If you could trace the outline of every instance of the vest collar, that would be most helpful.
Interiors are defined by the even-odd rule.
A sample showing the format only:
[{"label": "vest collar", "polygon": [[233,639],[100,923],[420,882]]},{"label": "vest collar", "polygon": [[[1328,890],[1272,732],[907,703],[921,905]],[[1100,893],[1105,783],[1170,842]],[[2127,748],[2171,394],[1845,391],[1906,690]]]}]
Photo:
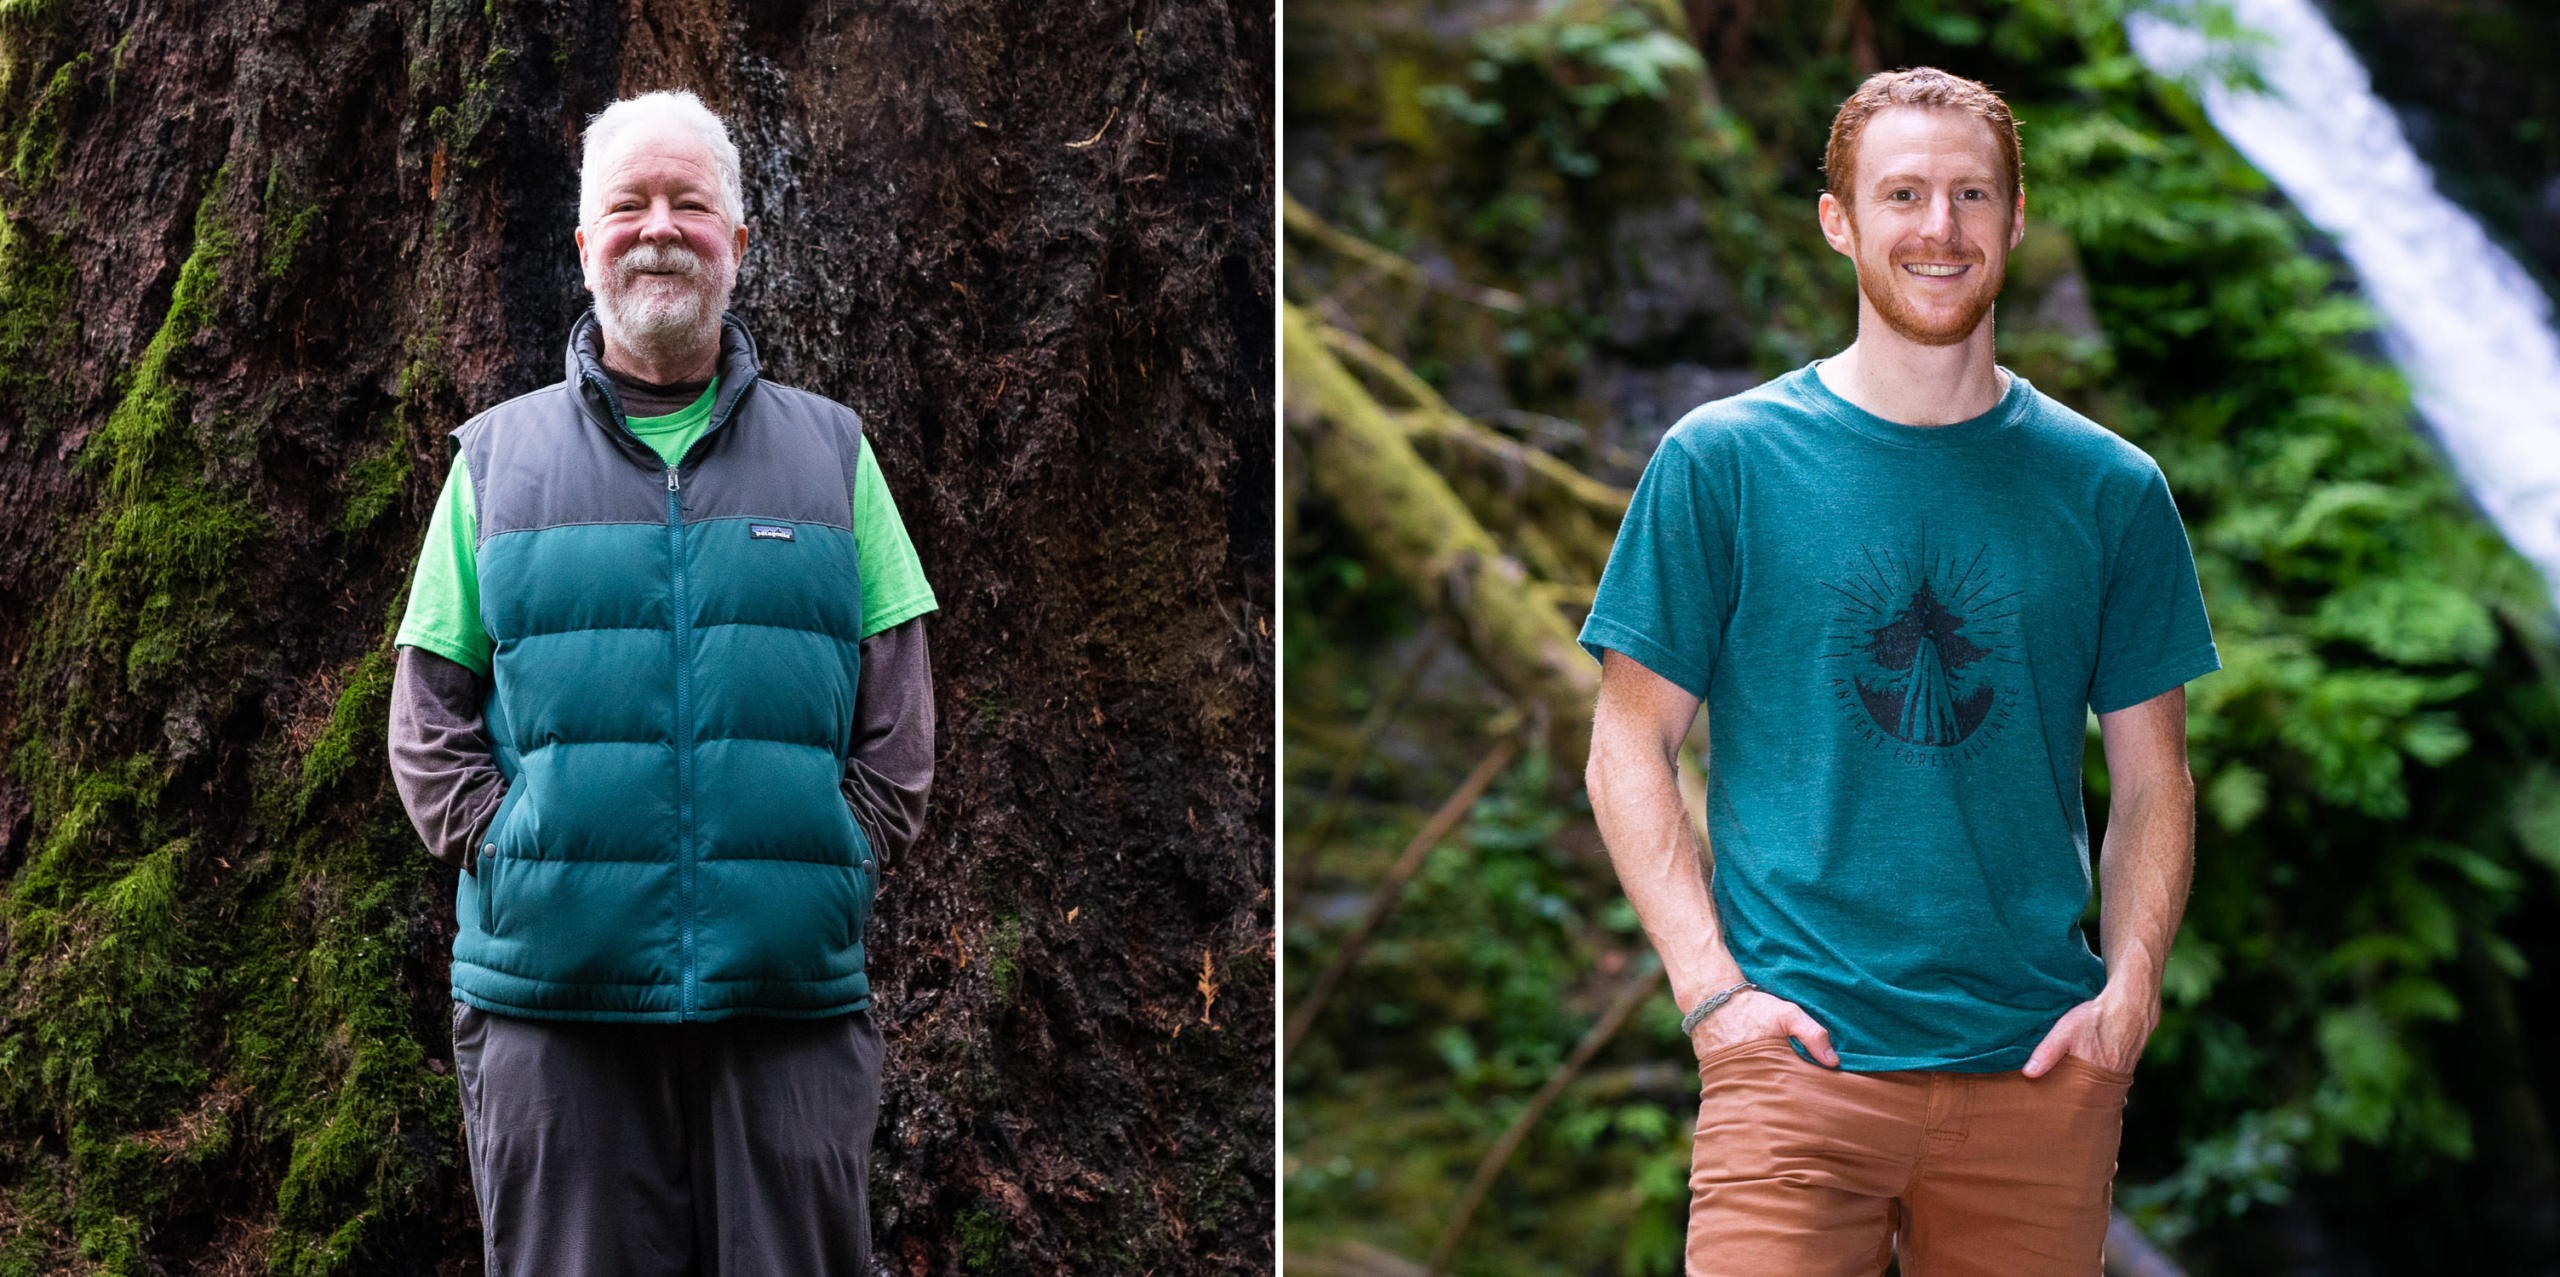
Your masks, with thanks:
[{"label": "vest collar", "polygon": [[[606,432],[632,461],[652,471],[665,468],[661,458],[626,427],[620,401],[603,366],[601,329],[595,312],[591,307],[574,322],[566,350],[566,376],[591,421]],[[733,313],[724,313],[717,369],[720,385],[704,440],[721,430],[761,373],[760,355],[751,334]]]}]

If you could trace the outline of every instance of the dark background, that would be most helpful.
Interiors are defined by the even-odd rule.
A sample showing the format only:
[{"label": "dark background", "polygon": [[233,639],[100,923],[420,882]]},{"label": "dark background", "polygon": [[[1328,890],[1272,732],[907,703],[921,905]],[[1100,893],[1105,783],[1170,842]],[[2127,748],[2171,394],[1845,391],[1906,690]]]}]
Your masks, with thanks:
[{"label": "dark background", "polygon": [[13,674],[0,698],[0,1273],[461,1273],[480,1263],[447,1053],[451,872],[420,852],[381,763],[389,640],[453,429],[474,411],[559,378],[567,324],[585,304],[572,252],[578,130],[616,95],[688,86],[733,122],[754,232],[736,301],[775,377],[861,411],[943,609],[930,620],[940,722],[937,784],[922,844],[890,869],[871,939],[876,1007],[890,1044],[872,1197],[882,1264],[894,1274],[1270,1271],[1272,906],[1272,10],[1221,4],[809,3],[32,3],[0,8],[0,648]]}]

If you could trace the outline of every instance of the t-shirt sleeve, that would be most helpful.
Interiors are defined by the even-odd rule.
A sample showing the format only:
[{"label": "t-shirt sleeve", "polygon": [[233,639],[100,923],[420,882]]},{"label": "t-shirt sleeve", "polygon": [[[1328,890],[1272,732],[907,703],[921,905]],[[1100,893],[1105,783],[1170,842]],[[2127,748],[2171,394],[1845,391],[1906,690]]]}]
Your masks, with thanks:
[{"label": "t-shirt sleeve", "polygon": [[476,518],[471,481],[464,457],[457,455],[433,510],[412,580],[409,600],[394,643],[431,651],[486,677],[490,673],[493,645],[482,624],[476,574]]},{"label": "t-shirt sleeve", "polygon": [[1578,641],[1597,660],[1604,650],[1616,650],[1703,700],[1733,607],[1732,534],[1714,472],[1693,453],[1690,442],[1677,431],[1667,436],[1644,471],[1622,524]]},{"label": "t-shirt sleeve", "polygon": [[2089,695],[2091,708],[2102,714],[2136,705],[2222,667],[2208,624],[2189,542],[2164,478],[2155,469],[2127,524],[2118,533],[2101,608],[2098,654]]},{"label": "t-shirt sleeve", "polygon": [[862,637],[866,638],[939,608],[876,460],[876,453],[867,437],[863,440],[856,468],[853,496],[853,514],[863,598]]}]

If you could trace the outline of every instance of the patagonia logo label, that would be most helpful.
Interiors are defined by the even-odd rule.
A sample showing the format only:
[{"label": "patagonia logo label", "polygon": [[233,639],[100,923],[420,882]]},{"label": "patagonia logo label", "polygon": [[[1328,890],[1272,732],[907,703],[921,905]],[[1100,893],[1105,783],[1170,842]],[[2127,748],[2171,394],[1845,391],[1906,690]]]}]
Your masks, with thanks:
[{"label": "patagonia logo label", "polygon": [[796,541],[795,530],[792,526],[761,523],[749,523],[750,539],[788,541]]}]

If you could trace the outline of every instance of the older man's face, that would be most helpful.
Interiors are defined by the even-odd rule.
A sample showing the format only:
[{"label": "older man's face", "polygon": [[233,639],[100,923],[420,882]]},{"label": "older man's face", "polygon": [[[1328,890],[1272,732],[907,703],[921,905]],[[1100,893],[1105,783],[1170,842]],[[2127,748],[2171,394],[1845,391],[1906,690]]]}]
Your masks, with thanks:
[{"label": "older man's face", "polygon": [[630,343],[651,343],[715,328],[726,306],[747,236],[744,225],[732,225],[722,205],[717,167],[708,147],[689,129],[671,128],[625,141],[610,159],[601,184],[601,210],[577,234],[583,273],[610,336]]}]

